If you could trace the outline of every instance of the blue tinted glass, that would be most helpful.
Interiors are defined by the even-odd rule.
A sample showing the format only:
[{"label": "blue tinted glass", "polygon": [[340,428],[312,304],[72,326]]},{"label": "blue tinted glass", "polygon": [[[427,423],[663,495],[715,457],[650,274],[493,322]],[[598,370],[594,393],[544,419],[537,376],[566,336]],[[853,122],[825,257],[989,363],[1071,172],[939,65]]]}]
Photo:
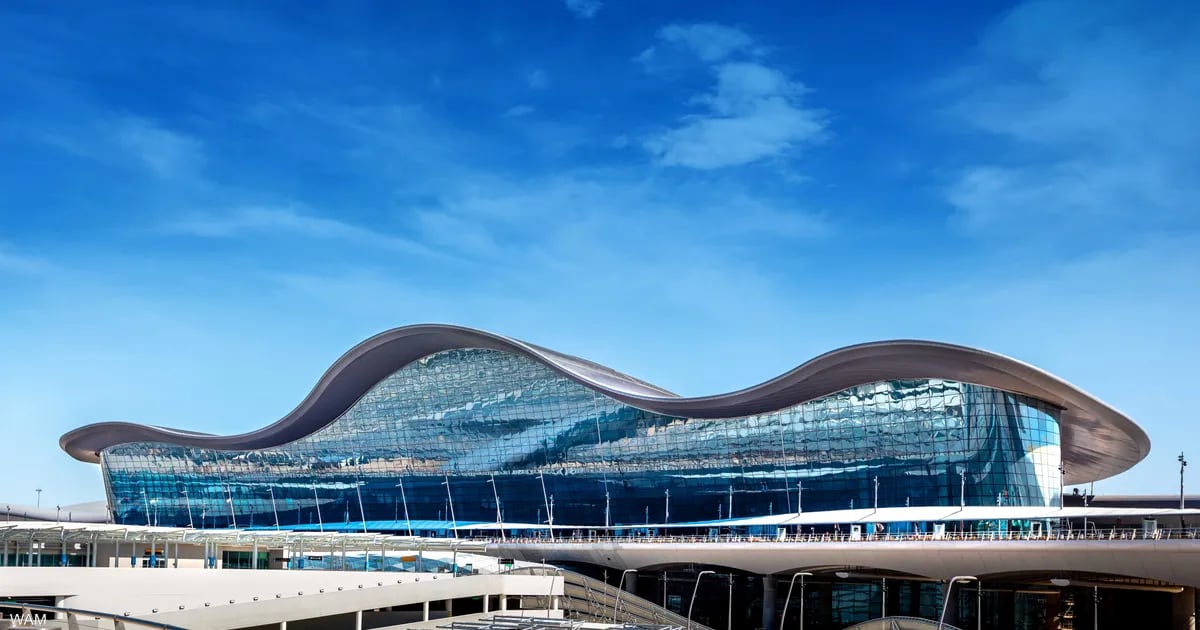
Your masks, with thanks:
[{"label": "blue tinted glass", "polygon": [[330,425],[297,442],[261,451],[219,451],[152,443],[118,445],[102,452],[103,470],[118,523],[211,526],[253,526],[398,521],[429,530],[497,519],[497,500],[505,523],[545,523],[591,525],[697,521],[788,512],[871,506],[878,477],[878,506],[957,505],[965,480],[966,502],[973,505],[1051,505],[1058,493],[1059,439],[1057,409],[1036,400],[980,386],[936,379],[869,383],[772,413],[737,418],[701,419],[664,416],[638,409],[597,393],[527,359],[499,351],[472,349],[445,351],[412,363],[379,383]]}]

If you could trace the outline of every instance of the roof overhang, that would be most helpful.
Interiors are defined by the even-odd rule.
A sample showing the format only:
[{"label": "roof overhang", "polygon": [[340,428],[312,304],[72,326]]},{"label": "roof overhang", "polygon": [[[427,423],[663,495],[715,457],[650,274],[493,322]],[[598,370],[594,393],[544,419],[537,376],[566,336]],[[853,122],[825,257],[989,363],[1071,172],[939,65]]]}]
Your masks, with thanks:
[{"label": "roof overhang", "polygon": [[306,398],[286,416],[263,428],[239,435],[217,436],[124,422],[104,422],[78,428],[62,436],[60,446],[75,459],[97,464],[101,450],[123,443],[156,442],[223,450],[250,450],[274,447],[300,439],[330,424],[373,386],[396,371],[424,357],[445,350],[475,348],[499,350],[532,359],[567,378],[634,407],[666,415],[697,418],[737,417],[775,411],[859,385],[878,381],[936,378],[972,383],[1033,397],[1061,408],[1061,450],[1067,485],[1105,479],[1128,469],[1148,455],[1150,446],[1148,435],[1130,418],[1071,384],[1024,362],[982,350],[939,342],[912,340],[879,341],[846,347],[823,354],[778,377],[752,387],[720,395],[686,398],[582,359],[492,333],[453,325],[429,324],[392,329],[363,341],[341,357],[326,371]]}]

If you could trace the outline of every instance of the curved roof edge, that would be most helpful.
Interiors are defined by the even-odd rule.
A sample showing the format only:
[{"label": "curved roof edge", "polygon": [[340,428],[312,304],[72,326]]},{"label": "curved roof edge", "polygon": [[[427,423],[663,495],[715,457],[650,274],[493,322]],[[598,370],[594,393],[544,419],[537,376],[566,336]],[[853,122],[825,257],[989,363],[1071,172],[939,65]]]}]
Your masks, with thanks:
[{"label": "curved roof edge", "polygon": [[492,333],[453,325],[428,324],[400,327],[373,336],[350,349],[327,370],[304,400],[283,418],[263,428],[237,435],[218,436],[124,422],[101,422],[73,430],[60,437],[60,447],[77,460],[97,463],[102,449],[130,442],[161,442],[205,448],[233,450],[270,448],[300,439],[330,424],[380,380],[420,358],[449,349],[482,348],[504,351],[534,360],[567,378],[627,404],[660,414],[699,418],[736,417],[774,411],[866,383],[888,380],[939,378],[967,382],[1030,396],[1061,407],[1061,445],[1067,485],[1106,479],[1128,469],[1149,455],[1149,437],[1133,420],[1071,384],[1024,362],[982,350],[939,342],[908,340],[880,341],[844,347],[819,356],[774,379],[740,390],[718,395],[686,398],[588,361]]}]

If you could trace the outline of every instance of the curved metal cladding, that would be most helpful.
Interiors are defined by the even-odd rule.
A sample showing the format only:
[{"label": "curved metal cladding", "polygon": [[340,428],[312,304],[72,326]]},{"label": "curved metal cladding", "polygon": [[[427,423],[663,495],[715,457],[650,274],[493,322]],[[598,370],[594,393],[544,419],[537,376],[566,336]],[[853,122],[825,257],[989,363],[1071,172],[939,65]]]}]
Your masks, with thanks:
[{"label": "curved metal cladding", "polygon": [[1026,364],[982,351],[931,342],[903,341],[863,344],[827,353],[763,385],[715,397],[685,398],[595,364],[518,341],[466,328],[431,325],[396,329],[364,341],[337,361],[295,411],[264,429],[237,436],[212,436],[125,423],[99,423],[64,434],[60,445],[79,460],[102,461],[116,519],[126,522],[195,525],[302,524],[369,520],[495,523],[498,510],[506,523],[546,523],[593,526],[712,520],[806,510],[867,506],[955,504],[964,499],[971,504],[1047,505],[1057,500],[1061,460],[1069,484],[1106,477],[1130,467],[1149,452],[1148,438],[1132,421],[1074,387]]}]

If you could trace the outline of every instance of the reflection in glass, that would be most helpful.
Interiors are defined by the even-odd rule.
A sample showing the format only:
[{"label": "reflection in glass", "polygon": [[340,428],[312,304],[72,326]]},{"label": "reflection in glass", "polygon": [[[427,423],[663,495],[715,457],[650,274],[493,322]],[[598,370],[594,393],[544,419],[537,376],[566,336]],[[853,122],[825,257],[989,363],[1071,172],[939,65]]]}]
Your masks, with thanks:
[{"label": "reflection in glass", "polygon": [[407,366],[384,379],[328,426],[291,444],[257,451],[221,451],[154,443],[119,444],[102,452],[103,469],[116,522],[204,527],[273,526],[277,517],[282,526],[384,521],[378,529],[443,531],[452,517],[458,524],[503,522],[509,527],[538,523],[589,526],[705,521],[790,512],[811,511],[873,505],[878,478],[878,506],[957,505],[963,498],[968,505],[1053,505],[1058,501],[1059,409],[1036,399],[977,385],[934,379],[869,383],[771,413],[736,418],[700,419],[665,416],[632,407],[591,390],[531,360],[496,350],[467,349],[439,352]]}]

